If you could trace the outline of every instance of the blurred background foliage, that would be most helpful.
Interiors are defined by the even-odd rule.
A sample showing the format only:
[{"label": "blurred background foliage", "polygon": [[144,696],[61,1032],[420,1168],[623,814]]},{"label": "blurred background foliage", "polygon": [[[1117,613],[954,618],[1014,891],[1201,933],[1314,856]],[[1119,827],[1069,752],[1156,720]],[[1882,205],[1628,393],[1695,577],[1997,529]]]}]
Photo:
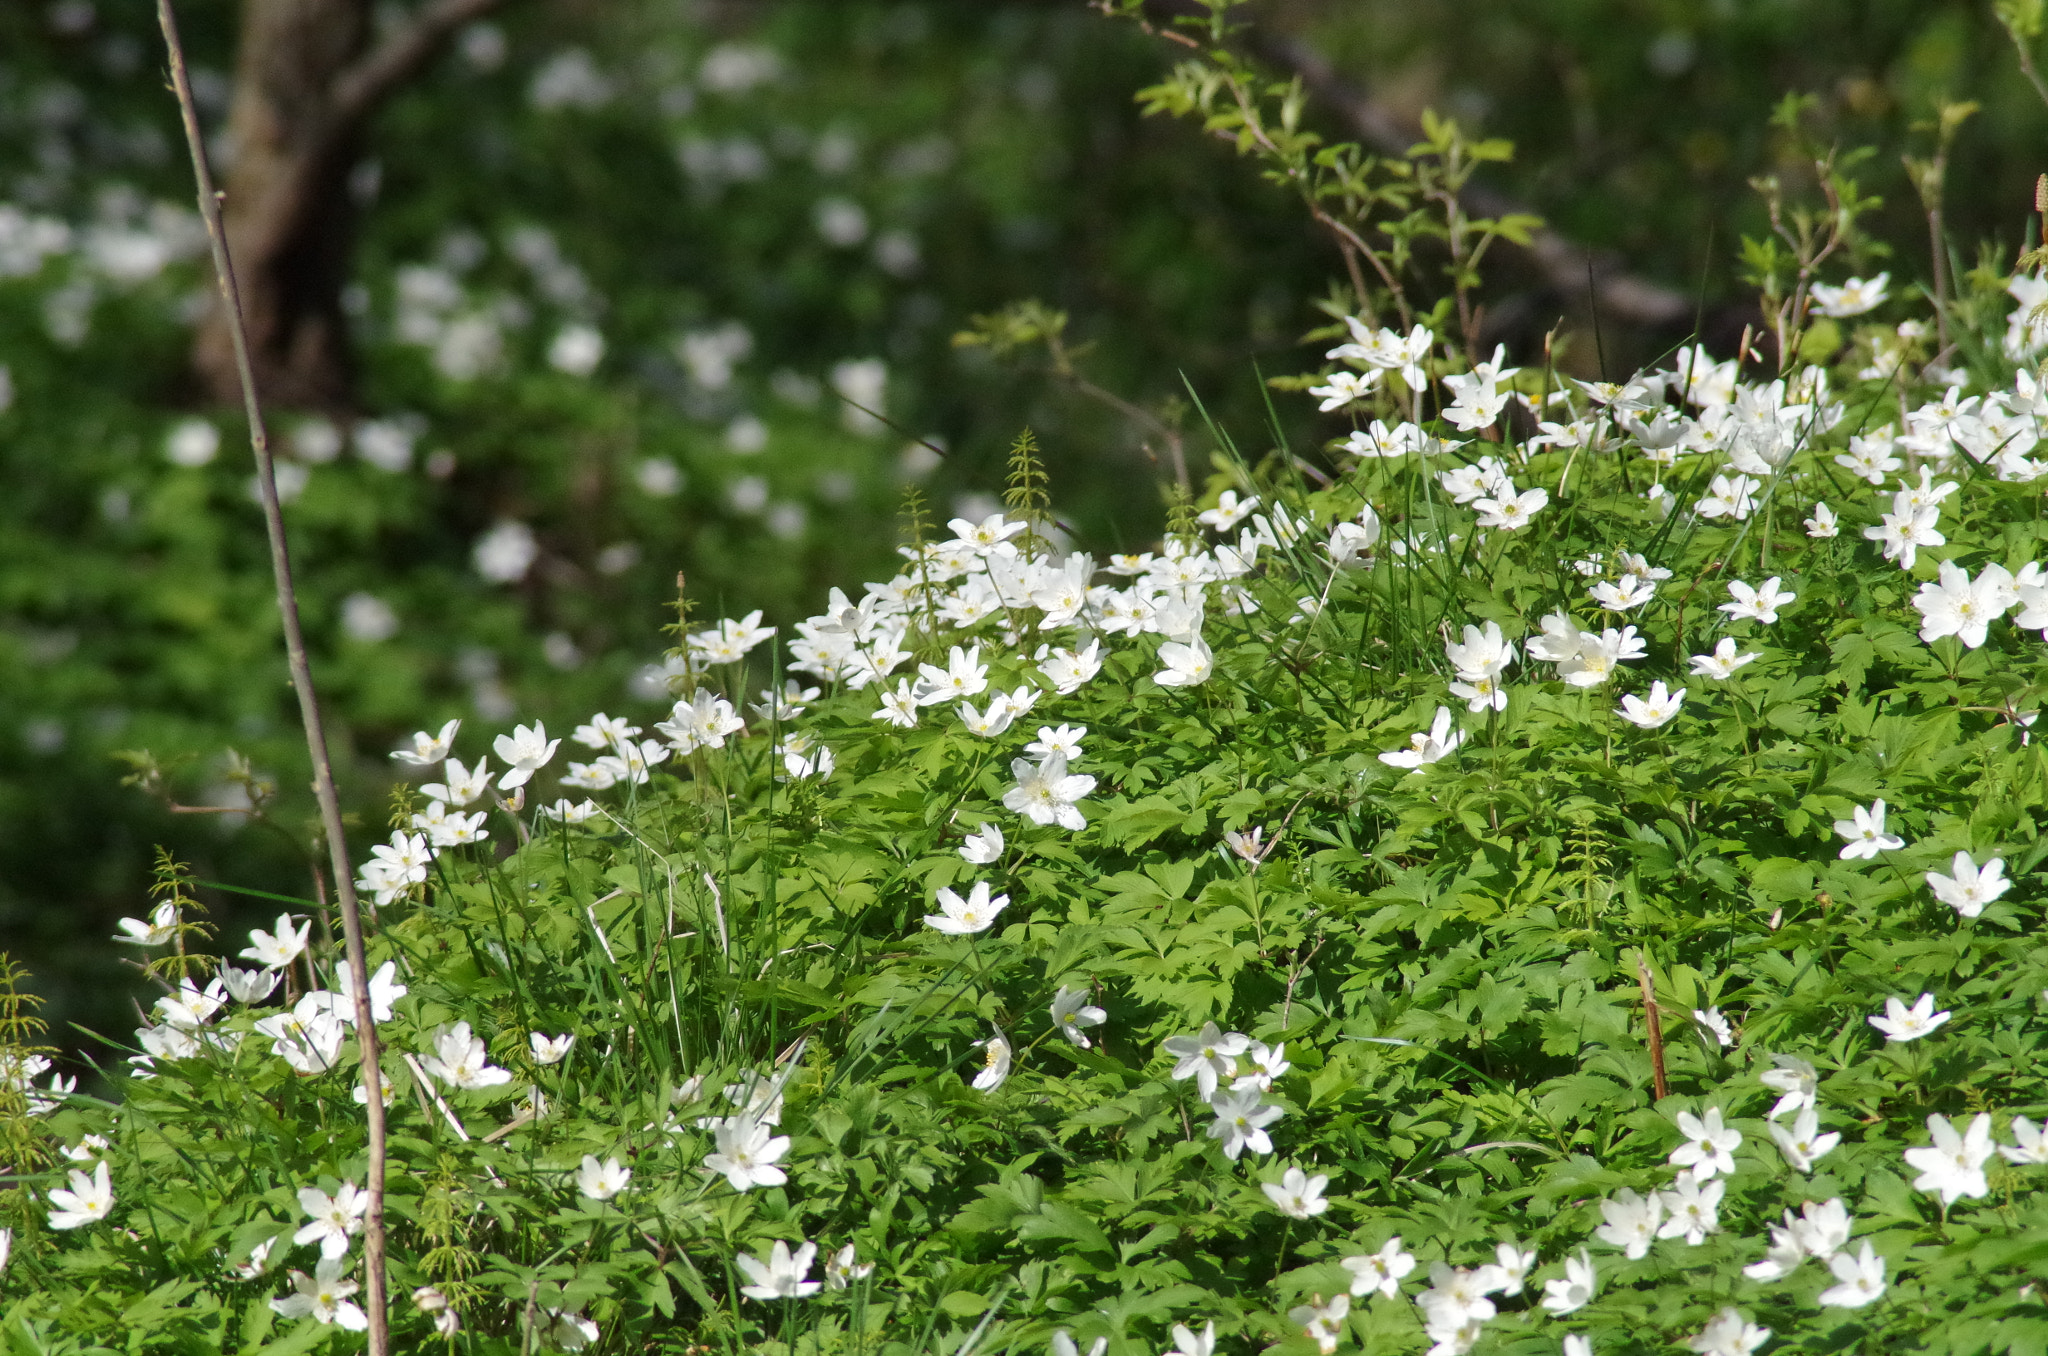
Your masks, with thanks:
[{"label": "blurred background foliage", "polygon": [[[1279,436],[1302,448],[1337,432],[1290,397],[1270,416],[1260,376],[1303,371],[1338,262],[1294,205],[1192,125],[1140,118],[1132,99],[1180,54],[1173,45],[1069,1],[511,0],[382,110],[349,181],[361,223],[347,305],[361,370],[347,410],[278,413],[306,617],[362,849],[384,831],[397,741],[460,715],[470,750],[519,719],[565,728],[595,710],[654,712],[678,572],[700,619],[760,609],[783,625],[816,610],[827,587],[889,576],[907,488],[938,517],[988,511],[1009,440],[1028,424],[1047,451],[1061,519],[1090,550],[1133,549],[1163,520],[1166,427],[1185,432],[1199,490],[1212,446],[1187,391],[1254,456]],[[117,916],[142,912],[152,845],[166,844],[204,880],[304,896],[310,803],[239,423],[206,402],[187,358],[207,286],[152,12],[141,0],[19,0],[0,9],[0,589],[0,946],[27,961],[56,1021],[118,1028],[131,981],[108,939]],[[1256,30],[1326,57],[1354,101],[1405,125],[1432,107],[1519,148],[1489,182],[1636,274],[1690,297],[1724,350],[1753,311],[1732,260],[1762,222],[1749,177],[1792,167],[1767,115],[1786,92],[1813,92],[1822,136],[1880,149],[1862,168],[1893,255],[1844,261],[1916,286],[1931,275],[1925,218],[1899,157],[1931,148],[1927,124],[1943,99],[1982,103],[1956,144],[1948,186],[1949,243],[1966,268],[1984,241],[2018,252],[2048,120],[1986,2],[1931,0],[1260,0]],[[1555,325],[1563,363],[1585,376],[1650,360],[1690,328],[1628,332],[1505,255],[1488,278],[1495,336],[1529,359]],[[1086,380],[1148,412],[1136,420],[1036,361],[952,344],[971,318],[1030,297],[1064,311]],[[232,0],[188,0],[181,11],[211,129],[228,108],[237,16]],[[164,773],[154,788],[124,785],[116,751],[147,749]],[[277,789],[264,828],[239,814],[253,781]],[[217,910],[242,920],[276,906],[207,889]],[[1322,99],[1307,118],[1349,136],[1345,110]]]}]

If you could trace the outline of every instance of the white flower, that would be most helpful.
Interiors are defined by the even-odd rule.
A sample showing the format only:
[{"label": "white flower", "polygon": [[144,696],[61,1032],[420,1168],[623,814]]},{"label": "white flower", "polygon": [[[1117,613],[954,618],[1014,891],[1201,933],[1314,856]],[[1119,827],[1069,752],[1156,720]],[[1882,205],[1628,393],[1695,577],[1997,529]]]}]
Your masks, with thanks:
[{"label": "white flower", "polygon": [[1839,287],[1817,282],[1810,285],[1813,310],[1820,315],[1840,319],[1862,315],[1874,309],[1887,299],[1889,272],[1884,272],[1871,279],[1852,278]]},{"label": "white flower", "polygon": [[1602,581],[1590,586],[1589,595],[1607,611],[1621,612],[1631,610],[1650,601],[1655,595],[1656,587],[1654,583],[1640,579],[1632,573],[1623,575],[1617,582]]},{"label": "white flower", "polygon": [[1975,581],[1951,560],[1939,564],[1939,579],[1921,584],[1912,604],[1924,617],[1918,634],[1926,644],[1953,634],[1970,650],[1986,644],[1989,624],[2019,602],[2019,592],[2012,574],[1999,565],[1986,565]]},{"label": "white flower", "polygon": [[1464,740],[1465,731],[1452,729],[1453,717],[1449,707],[1439,706],[1430,730],[1412,735],[1410,748],[1383,752],[1378,755],[1380,761],[1418,774],[1424,766],[1440,760],[1458,748]]},{"label": "white flower", "polygon": [[1696,1008],[1692,1013],[1695,1022],[1712,1036],[1720,1047],[1725,1048],[1733,1044],[1733,1034],[1729,1023],[1717,1007],[1701,1010]]},{"label": "white flower", "polygon": [[435,1039],[435,1054],[421,1058],[421,1063],[426,1072],[453,1088],[476,1089],[501,1085],[511,1080],[511,1072],[489,1065],[484,1043],[473,1036],[469,1024],[464,1020],[441,1032]]},{"label": "white flower", "polygon": [[1853,1258],[1845,1252],[1831,1259],[1830,1268],[1838,1283],[1817,1295],[1817,1303],[1824,1307],[1859,1308],[1881,1297],[1886,1289],[1884,1260],[1876,1254],[1867,1240],[1862,1246],[1860,1254]]},{"label": "white flower", "polygon": [[479,759],[472,769],[451,758],[446,760],[444,771],[445,783],[422,783],[421,792],[432,800],[445,802],[457,808],[466,807],[485,793],[489,786],[488,759]]},{"label": "white flower", "polygon": [[1498,1309],[1487,1296],[1501,1287],[1501,1279],[1491,1265],[1474,1269],[1454,1268],[1440,1261],[1431,1263],[1431,1287],[1417,1296],[1416,1303],[1424,1312],[1426,1326],[1432,1329],[1454,1329],[1469,1321],[1482,1323],[1494,1317]]},{"label": "white flower", "polygon": [[849,1288],[854,1281],[865,1279],[874,1273],[874,1263],[858,1263],[855,1245],[850,1242],[826,1258],[825,1266],[825,1287],[830,1290],[841,1290]]},{"label": "white flower", "polygon": [[538,1031],[533,1031],[528,1035],[536,1064],[544,1066],[559,1064],[566,1056],[576,1041],[576,1035],[548,1036]]},{"label": "white flower", "polygon": [[1593,1356],[1593,1350],[1590,1338],[1583,1334],[1568,1334],[1562,1339],[1561,1350],[1562,1356]]},{"label": "white flower", "polygon": [[[367,987],[373,1022],[385,1022],[392,1018],[394,1001],[409,994],[409,987],[397,982],[395,961],[386,961],[372,974]],[[334,1015],[353,1026],[356,1020],[352,984],[352,973],[348,962],[344,960],[336,963],[336,982],[340,997]]]},{"label": "white flower", "polygon": [[1901,569],[1911,569],[1916,561],[1918,547],[1945,545],[1946,537],[1937,528],[1940,512],[1938,503],[1927,503],[1916,507],[1896,508],[1894,512],[1880,515],[1880,525],[1863,528],[1864,538],[1881,543],[1884,558],[1896,561]]},{"label": "white flower", "polygon": [[1098,675],[1101,669],[1100,640],[1091,640],[1082,650],[1055,649],[1040,660],[1040,671],[1058,695],[1069,695]]},{"label": "white flower", "polygon": [[1356,373],[1339,370],[1330,374],[1325,385],[1310,387],[1308,393],[1320,401],[1318,412],[1328,413],[1356,402],[1370,394],[1378,385],[1383,369],[1373,368],[1361,373]]},{"label": "white flower", "polygon": [[1534,514],[1547,507],[1549,500],[1548,492],[1539,487],[1513,495],[1504,495],[1498,498],[1483,498],[1476,500],[1473,506],[1478,514],[1476,523],[1477,527],[1513,531],[1526,527]]},{"label": "white flower", "polygon": [[1281,1183],[1262,1183],[1262,1190],[1280,1212],[1296,1219],[1307,1219],[1325,1213],[1330,1203],[1322,1194],[1329,1180],[1327,1174],[1307,1175],[1299,1167],[1290,1167],[1283,1175]]},{"label": "white flower", "polygon": [[1308,1304],[1289,1309],[1289,1319],[1302,1327],[1304,1336],[1315,1343],[1322,1356],[1332,1356],[1341,1338],[1350,1307],[1350,1295],[1341,1293],[1326,1302],[1316,1293]]},{"label": "white flower", "polygon": [[1817,1111],[1810,1106],[1798,1111],[1790,1131],[1774,1121],[1769,1127],[1769,1132],[1778,1145],[1789,1166],[1801,1173],[1810,1172],[1814,1163],[1839,1144],[1841,1137],[1838,1132],[1820,1133]]},{"label": "white flower", "polygon": [[498,781],[498,788],[504,792],[526,784],[533,774],[551,760],[559,746],[560,740],[548,741],[543,723],[536,722],[531,726],[516,726],[512,736],[500,735],[494,741],[494,751],[500,759],[510,765]]},{"label": "white flower", "polygon": [[310,1278],[295,1270],[289,1273],[296,1293],[289,1296],[268,1301],[271,1309],[283,1318],[313,1317],[322,1325],[333,1324],[352,1332],[364,1331],[369,1327],[367,1317],[361,1309],[347,1298],[358,1291],[357,1283],[342,1278],[342,1263],[338,1257],[324,1260],[317,1265],[314,1277]]},{"label": "white flower", "polygon": [[1403,1249],[1401,1236],[1396,1235],[1374,1253],[1341,1258],[1339,1264],[1352,1273],[1350,1294],[1362,1297],[1376,1292],[1391,1300],[1399,1295],[1399,1283],[1415,1269],[1417,1260]]},{"label": "white flower", "polygon": [[1632,1260],[1644,1257],[1655,1238],[1663,1213],[1662,1200],[1655,1194],[1645,1198],[1632,1189],[1624,1188],[1612,1198],[1601,1203],[1604,1224],[1595,1229],[1595,1238],[1624,1250],[1625,1256]]},{"label": "white flower", "polygon": [[1903,838],[1885,831],[1886,802],[1879,798],[1869,807],[1854,807],[1851,820],[1836,820],[1832,827],[1846,842],[1839,855],[1842,860],[1875,858],[1882,851],[1895,850],[1904,847]]},{"label": "white flower", "polygon": [[1807,536],[1814,539],[1832,539],[1839,535],[1838,517],[1825,501],[1816,503],[1812,516],[1804,520]]},{"label": "white flower", "polygon": [[[1631,625],[1621,629],[1607,628],[1597,634],[1572,627],[1570,638],[1573,648],[1557,661],[1559,676],[1570,686],[1589,688],[1602,685],[1611,679],[1619,662],[1642,657],[1646,652],[1646,643],[1637,633],[1637,628]],[[1551,647],[1553,651],[1562,647],[1565,638],[1561,633]]]},{"label": "white flower", "polygon": [[1774,624],[1778,618],[1778,610],[1794,601],[1798,595],[1781,591],[1781,577],[1774,576],[1764,581],[1761,586],[1753,587],[1738,579],[1728,582],[1728,590],[1733,601],[1719,605],[1718,610],[1736,619],[1753,619],[1765,625]]},{"label": "white flower", "polygon": [[1284,1058],[1285,1044],[1269,1047],[1263,1043],[1254,1041],[1249,1046],[1248,1059],[1251,1066],[1249,1071],[1236,1077],[1230,1090],[1239,1092],[1254,1090],[1262,1093],[1270,1091],[1273,1081],[1291,1069],[1291,1063]]},{"label": "white flower", "polygon": [[1591,1301],[1598,1289],[1597,1273],[1590,1253],[1582,1248],[1576,1257],[1564,1259],[1565,1275],[1561,1278],[1546,1281],[1542,1307],[1555,1316],[1563,1316],[1576,1311]]},{"label": "white flower", "polygon": [[1737,642],[1732,638],[1723,638],[1717,644],[1712,654],[1690,656],[1692,674],[1720,681],[1732,678],[1737,670],[1761,656],[1758,652],[1738,653]]},{"label": "white flower", "polygon": [[1063,755],[1072,763],[1082,756],[1081,739],[1087,735],[1087,727],[1062,724],[1058,727],[1039,727],[1038,739],[1025,747],[1025,753],[1041,758],[1056,753]]},{"label": "white flower", "polygon": [[1684,1237],[1687,1244],[1696,1246],[1704,1242],[1707,1235],[1718,1230],[1718,1207],[1725,1190],[1725,1183],[1717,1181],[1703,1182],[1692,1173],[1682,1172],[1671,1190],[1661,1193],[1661,1203],[1670,1214],[1658,1230],[1658,1238]]},{"label": "white flower", "polygon": [[1100,1007],[1086,1005],[1087,991],[1062,986],[1057,992],[1050,1009],[1050,1015],[1056,1029],[1068,1040],[1084,1050],[1091,1047],[1091,1041],[1081,1028],[1102,1025],[1106,1020],[1106,1011]]},{"label": "white flower", "polygon": [[653,726],[680,753],[689,754],[700,748],[723,748],[727,737],[744,728],[744,723],[728,700],[701,688],[686,702],[678,700],[672,707],[669,719]]},{"label": "white flower", "polygon": [[983,1066],[971,1081],[971,1086],[984,1093],[996,1091],[1006,1079],[1011,1071],[1013,1054],[1011,1045],[998,1029],[984,1042],[975,1042],[984,1049]]},{"label": "white flower", "polygon": [[930,664],[922,664],[915,694],[921,707],[977,696],[987,688],[988,667],[980,659],[980,647],[975,646],[965,650],[958,646],[950,648],[948,664],[944,669]]},{"label": "white flower", "polygon": [[1676,1117],[1679,1131],[1686,1141],[1671,1153],[1668,1160],[1673,1166],[1691,1169],[1699,1180],[1704,1181],[1718,1174],[1732,1174],[1734,1170],[1732,1151],[1742,1143],[1744,1138],[1738,1130],[1724,1125],[1720,1107],[1709,1107],[1703,1119],[1682,1111]]},{"label": "white flower", "polygon": [[1200,1335],[1180,1323],[1172,1326],[1171,1335],[1175,1345],[1165,1356],[1214,1356],[1216,1337],[1215,1324],[1211,1320]]},{"label": "white flower", "polygon": [[999,827],[984,821],[977,832],[968,835],[963,845],[958,851],[960,856],[970,864],[983,865],[992,864],[1001,859],[1005,846],[1004,837]]},{"label": "white flower", "polygon": [[967,935],[987,930],[1010,901],[1007,894],[992,897],[987,882],[976,882],[965,899],[952,889],[941,886],[935,894],[941,912],[924,916],[925,923],[937,931],[950,935]]},{"label": "white flower", "polygon": [[282,972],[274,969],[256,970],[244,970],[223,963],[220,974],[229,997],[242,1004],[253,1004],[267,998],[282,977]]},{"label": "white flower", "polygon": [[743,1254],[734,1257],[735,1264],[753,1282],[741,1288],[741,1295],[758,1300],[769,1300],[806,1297],[817,1293],[823,1282],[808,1281],[806,1277],[816,1254],[816,1244],[805,1241],[793,1254],[785,1241],[776,1240],[767,1256],[759,1259]]},{"label": "white flower", "polygon": [[349,1250],[351,1237],[361,1231],[370,1202],[368,1191],[359,1190],[352,1182],[344,1182],[338,1191],[331,1196],[315,1187],[300,1188],[297,1199],[311,1222],[301,1227],[294,1236],[295,1245],[319,1243],[323,1258],[333,1259],[342,1257]]},{"label": "white flower", "polygon": [[1647,699],[1625,694],[1616,713],[1642,729],[1657,729],[1675,720],[1680,713],[1687,689],[1681,688],[1674,692],[1667,691],[1665,683],[1660,680],[1653,682]]},{"label": "white flower", "polygon": [[1242,860],[1254,866],[1258,865],[1277,844],[1278,837],[1271,841],[1264,840],[1264,826],[1255,826],[1247,831],[1226,830],[1223,836],[1224,848]]},{"label": "white flower", "polygon": [[1686,1340],[1685,1345],[1701,1356],[1749,1356],[1771,1336],[1771,1329],[1752,1324],[1736,1309],[1729,1307],[1721,1309],[1699,1334]]},{"label": "white flower", "polygon": [[567,1312],[548,1310],[546,1314],[546,1325],[542,1330],[543,1340],[566,1353],[579,1351],[597,1341],[601,1332],[595,1322],[582,1315],[581,1311]]},{"label": "white flower", "polygon": [[1018,784],[1003,795],[1005,808],[1024,815],[1039,824],[1056,824],[1071,831],[1077,831],[1085,827],[1085,819],[1075,803],[1094,789],[1097,781],[1093,776],[1067,773],[1067,759],[1055,753],[1037,764],[1028,759],[1013,760],[1012,769]]},{"label": "white flower", "polygon": [[615,1157],[601,1161],[592,1155],[585,1155],[575,1177],[579,1194],[588,1199],[599,1201],[609,1200],[627,1187],[632,1175],[631,1171],[622,1167]]},{"label": "white flower", "polygon": [[1261,501],[1256,495],[1241,499],[1235,490],[1225,489],[1220,493],[1217,506],[1197,514],[1197,520],[1220,533],[1227,532],[1255,510]]},{"label": "white flower", "polygon": [[1209,1021],[1194,1035],[1169,1038],[1162,1042],[1162,1048],[1178,1060],[1171,1076],[1176,1081],[1195,1076],[1200,1096],[1205,1100],[1214,1097],[1221,1079],[1235,1076],[1236,1056],[1246,1053],[1250,1045],[1250,1039],[1243,1034],[1222,1032],[1215,1022]]},{"label": "white flower", "polygon": [[2024,1116],[2012,1117],[2011,1129],[2016,1141],[2014,1146],[1997,1145],[1999,1154],[2010,1162],[2023,1165],[2035,1165],[2048,1163],[2048,1133]]},{"label": "white flower", "polygon": [[254,1280],[264,1275],[270,1255],[281,1236],[275,1235],[263,1239],[252,1248],[244,1261],[229,1268],[231,1274],[242,1280]]},{"label": "white flower", "polygon": [[1935,999],[1931,993],[1923,993],[1910,1008],[1897,996],[1887,998],[1885,1016],[1868,1016],[1868,1023],[1885,1035],[1888,1042],[1901,1043],[1917,1040],[1931,1033],[1949,1020],[1952,1012],[1934,1012]]},{"label": "white flower", "polygon": [[1153,676],[1154,682],[1163,687],[1182,687],[1198,685],[1213,673],[1213,657],[1207,645],[1197,636],[1187,643],[1168,641],[1161,644],[1157,656],[1164,667]]},{"label": "white flower", "polygon": [[758,1185],[772,1186],[787,1183],[786,1173],[776,1165],[792,1143],[789,1137],[772,1135],[769,1126],[752,1116],[744,1114],[720,1121],[714,1128],[714,1152],[704,1158],[706,1170],[724,1175],[733,1190],[744,1192]]},{"label": "white flower", "polygon": [[1958,850],[1951,862],[1952,875],[1945,876],[1932,871],[1925,873],[1925,878],[1937,900],[1950,906],[1962,917],[1973,918],[1979,916],[1986,905],[1997,900],[2009,890],[2012,882],[2003,877],[2003,860],[1995,856],[1979,869],[1969,853]]},{"label": "white flower", "polygon": [[1263,1128],[1284,1115],[1283,1108],[1276,1105],[1261,1105],[1261,1094],[1255,1090],[1241,1093],[1220,1091],[1209,1101],[1216,1118],[1208,1130],[1208,1136],[1219,1140],[1226,1157],[1234,1161],[1248,1148],[1259,1155],[1273,1152],[1271,1141]]},{"label": "white flower", "polygon": [[394,751],[390,756],[394,759],[415,766],[431,766],[446,760],[452,749],[452,744],[461,723],[460,718],[446,722],[437,735],[429,735],[423,731],[413,733],[411,748]]},{"label": "white flower", "polygon": [[126,935],[115,934],[114,940],[129,944],[145,946],[160,946],[171,940],[180,922],[178,910],[174,904],[166,902],[158,905],[147,921],[130,918],[119,919],[119,925]]},{"label": "white flower", "polygon": [[53,1209],[48,1214],[48,1227],[58,1230],[70,1230],[106,1218],[114,1202],[107,1162],[100,1161],[91,1175],[73,1168],[68,1174],[69,1188],[53,1188],[47,1193]]},{"label": "white flower", "polygon": [[1961,1197],[1982,1198],[1989,1190],[1984,1169],[1993,1152],[1990,1115],[1981,1112],[1973,1118],[1967,1131],[1959,1134],[1947,1117],[1932,1113],[1926,1120],[1934,1144],[1904,1150],[1905,1163],[1922,1173],[1912,1184],[1916,1190],[1939,1193],[1945,1208]]},{"label": "white flower", "polygon": [[1497,1245],[1494,1271],[1502,1283],[1502,1293],[1508,1296],[1521,1295],[1528,1273],[1537,1265],[1538,1255],[1534,1250],[1524,1250],[1511,1243],[1504,1242]]},{"label": "white flower", "polygon": [[1463,627],[1462,642],[1447,642],[1445,648],[1447,658],[1461,677],[1498,676],[1517,661],[1516,647],[1504,638],[1497,622],[1487,621],[1482,628],[1468,624]]},{"label": "white flower", "polygon": [[1708,495],[1697,502],[1695,508],[1700,516],[1706,518],[1729,517],[1739,521],[1748,518],[1755,508],[1754,494],[1761,486],[1761,482],[1747,475],[1729,476],[1715,475],[1710,483]]},{"label": "white flower", "polygon": [[1775,1054],[1770,1056],[1776,1067],[1760,1075],[1760,1082],[1784,1094],[1769,1114],[1774,1121],[1785,1114],[1815,1105],[1817,1093],[1817,1071],[1811,1063],[1794,1056]]}]

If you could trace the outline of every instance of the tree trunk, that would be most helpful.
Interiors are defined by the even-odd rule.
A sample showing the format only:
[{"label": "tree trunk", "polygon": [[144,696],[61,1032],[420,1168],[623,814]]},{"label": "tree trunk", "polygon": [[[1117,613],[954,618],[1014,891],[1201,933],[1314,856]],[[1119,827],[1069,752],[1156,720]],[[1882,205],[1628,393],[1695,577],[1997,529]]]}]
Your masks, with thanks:
[{"label": "tree trunk", "polygon": [[[369,0],[244,0],[235,89],[228,130],[233,153],[225,180],[225,224],[238,276],[258,390],[267,405],[344,411],[351,398],[353,369],[340,297],[348,277],[354,220],[346,179],[358,149],[362,110],[343,107],[338,97],[344,75],[363,57],[369,33]],[[194,365],[212,397],[226,404],[240,399],[235,363],[225,320],[216,305],[195,339]]]},{"label": "tree trunk", "polygon": [[[390,94],[423,71],[453,31],[495,9],[502,0],[422,0],[371,44],[371,0],[245,0],[229,133],[234,156],[226,174],[224,212],[260,396],[267,405],[350,412],[354,373],[340,296],[349,276],[355,216],[347,184],[368,118]],[[222,404],[240,403],[240,390],[228,327],[218,309],[200,325],[192,362],[209,393]]]}]

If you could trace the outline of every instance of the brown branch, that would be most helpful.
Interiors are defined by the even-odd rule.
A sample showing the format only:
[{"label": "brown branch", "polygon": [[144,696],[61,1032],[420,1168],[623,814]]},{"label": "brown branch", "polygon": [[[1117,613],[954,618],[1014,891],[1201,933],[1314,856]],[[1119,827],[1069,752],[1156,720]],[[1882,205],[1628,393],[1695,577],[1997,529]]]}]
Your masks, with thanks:
[{"label": "brown branch", "polygon": [[342,915],[362,1073],[367,1091],[368,1205],[365,1216],[365,1292],[369,1356],[390,1356],[384,1209],[386,1143],[379,1042],[374,1021],[360,915],[334,777],[297,606],[288,547],[227,237],[202,135],[171,0],[158,0],[158,11],[197,186],[199,210],[205,223],[244,398],[289,666],[314,771],[314,786]]},{"label": "brown branch", "polygon": [[503,0],[434,0],[336,78],[330,93],[332,109],[337,126],[351,126],[376,108],[390,93],[419,72],[454,31],[499,7]]},{"label": "brown branch", "polygon": [[[1549,228],[1534,231],[1526,252],[1552,289],[1563,296],[1589,295],[1588,278],[1597,278],[1599,308],[1602,314],[1635,325],[1654,327],[1686,322],[1694,312],[1693,303],[1677,291],[1620,270],[1615,258],[1601,255]],[[1252,51],[1262,59],[1297,75],[1310,92],[1340,112],[1364,144],[1383,155],[1402,156],[1422,137],[1420,131],[1339,74],[1326,57],[1296,38],[1255,32],[1249,36]],[[1467,213],[1479,217],[1495,218],[1532,212],[1530,208],[1487,186],[1469,182],[1458,194]]]}]

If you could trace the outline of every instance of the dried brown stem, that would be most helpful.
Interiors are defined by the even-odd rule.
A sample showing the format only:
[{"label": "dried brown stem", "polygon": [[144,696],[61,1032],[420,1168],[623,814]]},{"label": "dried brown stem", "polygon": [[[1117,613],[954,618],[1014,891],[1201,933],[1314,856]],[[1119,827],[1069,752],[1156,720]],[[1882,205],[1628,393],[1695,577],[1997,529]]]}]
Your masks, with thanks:
[{"label": "dried brown stem", "polygon": [[1637,972],[1645,1010],[1646,1028],[1652,1064],[1654,1093],[1657,1100],[1662,1101],[1669,1093],[1665,1062],[1660,1011],[1654,995],[1654,988],[1646,954],[1638,950],[1637,959]]},{"label": "dried brown stem", "polygon": [[171,0],[158,0],[158,15],[166,43],[171,75],[194,169],[200,211],[205,223],[240,379],[293,687],[296,692],[314,773],[314,787],[342,916],[363,1079],[367,1090],[368,1155],[364,1293],[370,1356],[390,1356],[384,1203],[387,1149],[378,1041],[370,996],[361,921],[335,782],[300,621],[273,466],[252,367],[233,265],[205,148]]}]

